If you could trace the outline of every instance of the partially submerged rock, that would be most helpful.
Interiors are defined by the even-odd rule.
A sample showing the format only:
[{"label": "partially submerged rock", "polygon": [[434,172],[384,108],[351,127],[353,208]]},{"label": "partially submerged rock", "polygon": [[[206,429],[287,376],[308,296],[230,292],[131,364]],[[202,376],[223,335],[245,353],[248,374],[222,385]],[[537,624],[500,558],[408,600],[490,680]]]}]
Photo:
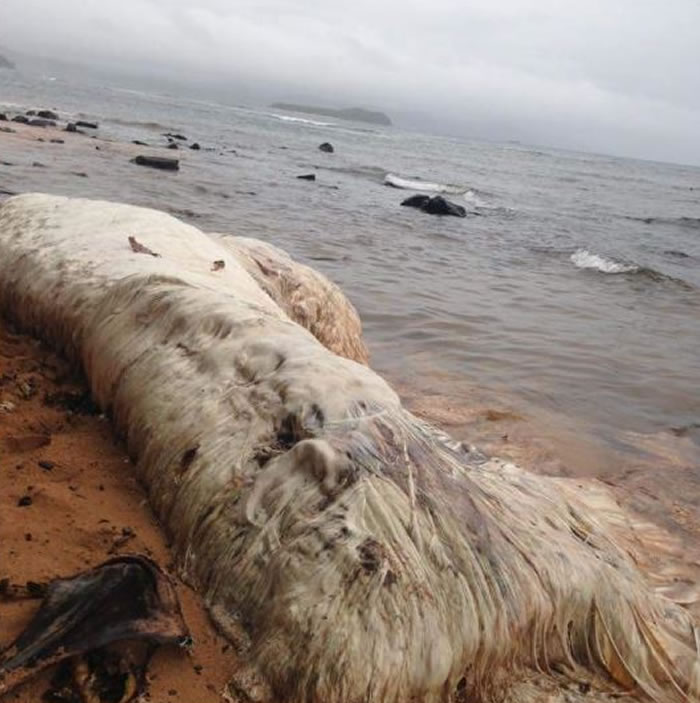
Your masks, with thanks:
[{"label": "partially submerged rock", "polygon": [[179,159],[164,157],[139,155],[130,161],[141,166],[149,167],[161,170],[175,171],[179,170]]},{"label": "partially submerged rock", "polygon": [[413,195],[401,202],[402,206],[414,207],[429,214],[444,215],[450,215],[460,217],[466,217],[466,209],[463,207],[445,199],[444,197],[439,195],[431,197],[426,195]]},{"label": "partially submerged rock", "polygon": [[99,127],[98,123],[83,120],[79,120],[75,122],[77,128],[85,128],[95,130]]},{"label": "partially submerged rock", "polygon": [[309,181],[315,181],[316,179],[316,175],[314,174],[304,174],[296,176],[297,179]]},{"label": "partially submerged rock", "polygon": [[46,128],[44,127],[56,127],[57,123],[54,120],[37,117],[29,120],[28,124],[31,126]]},{"label": "partially submerged rock", "polygon": [[328,142],[323,142],[325,143],[320,144],[318,148],[323,152],[328,153],[334,153],[334,148],[332,144]]},{"label": "partially submerged rock", "polygon": [[29,119],[27,116],[23,115],[17,115],[12,118],[12,121],[18,123],[27,124],[29,123]]},{"label": "partially submerged rock", "polygon": [[55,121],[59,119],[58,114],[51,110],[39,110],[36,114],[38,118],[43,118],[43,119]]}]

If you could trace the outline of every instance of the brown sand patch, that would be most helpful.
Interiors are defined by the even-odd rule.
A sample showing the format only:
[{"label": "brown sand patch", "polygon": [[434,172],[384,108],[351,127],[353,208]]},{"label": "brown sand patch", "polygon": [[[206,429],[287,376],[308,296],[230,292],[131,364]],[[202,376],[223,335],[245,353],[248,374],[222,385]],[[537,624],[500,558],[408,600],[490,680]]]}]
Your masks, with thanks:
[{"label": "brown sand patch", "polygon": [[[122,446],[113,438],[109,423],[92,408],[84,383],[62,359],[35,340],[15,333],[0,319],[0,578],[18,584],[69,576],[96,565],[117,554],[140,553],[150,557],[166,570],[173,565],[164,534],[147,505],[145,493],[132,475],[131,466]],[[149,699],[155,703],[175,700],[196,703],[211,703],[222,700],[221,694],[236,665],[236,657],[224,638],[215,631],[197,594],[173,577],[186,622],[195,641],[191,653],[175,648],[160,648],[149,667]],[[39,605],[38,601],[0,602],[0,647],[5,646],[24,628]],[[51,671],[40,675],[5,698],[22,703],[35,703],[49,687]]]}]

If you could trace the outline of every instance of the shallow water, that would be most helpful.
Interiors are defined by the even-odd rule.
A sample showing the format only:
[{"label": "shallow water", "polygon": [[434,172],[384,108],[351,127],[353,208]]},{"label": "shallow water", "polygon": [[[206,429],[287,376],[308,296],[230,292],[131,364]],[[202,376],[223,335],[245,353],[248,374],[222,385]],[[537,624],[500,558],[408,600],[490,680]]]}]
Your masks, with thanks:
[{"label": "shallow water", "polygon": [[[682,437],[700,446],[700,220],[700,169],[512,144],[492,144],[414,134],[400,130],[293,115],[266,108],[248,108],[110,87],[88,78],[28,71],[0,72],[0,110],[39,106],[100,120],[99,136],[166,146],[162,132],[177,131],[202,144],[203,151],[162,152],[184,159],[179,174],[166,174],[133,166],[122,153],[99,150],[93,155],[33,141],[17,149],[0,133],[0,164],[0,191],[37,190],[126,201],[168,210],[205,230],[259,237],[278,245],[338,281],[359,309],[376,366],[395,380],[415,383],[447,395],[460,395],[464,387],[477,388],[485,403],[498,402],[578,428],[593,440],[618,452],[634,445],[625,438],[638,435]],[[399,204],[419,188],[435,191],[438,185],[471,212],[465,219],[433,217]],[[322,154],[316,147],[325,140],[335,144],[336,154]],[[315,184],[295,179],[298,174],[316,172]],[[387,174],[406,189],[385,186]]]}]

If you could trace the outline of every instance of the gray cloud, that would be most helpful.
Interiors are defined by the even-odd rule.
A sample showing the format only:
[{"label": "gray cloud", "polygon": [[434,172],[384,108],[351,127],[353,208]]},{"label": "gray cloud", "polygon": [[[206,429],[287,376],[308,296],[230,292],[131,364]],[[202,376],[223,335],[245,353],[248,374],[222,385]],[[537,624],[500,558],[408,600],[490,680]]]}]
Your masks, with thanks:
[{"label": "gray cloud", "polygon": [[132,70],[164,71],[213,84],[230,80],[258,88],[259,96],[285,98],[305,97],[333,104],[360,103],[403,115],[417,126],[428,126],[467,136],[526,141],[646,157],[700,163],[700,91],[698,87],[700,4],[695,0],[498,0],[433,0],[426,2],[387,0],[185,0],[28,0],[2,0],[0,7],[0,45],[78,59],[121,63]]}]

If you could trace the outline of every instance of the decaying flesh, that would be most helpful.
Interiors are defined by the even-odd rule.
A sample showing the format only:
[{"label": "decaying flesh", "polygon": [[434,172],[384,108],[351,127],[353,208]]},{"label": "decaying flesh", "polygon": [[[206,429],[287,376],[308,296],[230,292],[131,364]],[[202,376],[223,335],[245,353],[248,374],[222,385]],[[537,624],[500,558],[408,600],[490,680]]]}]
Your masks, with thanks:
[{"label": "decaying flesh", "polygon": [[[687,611],[654,588],[625,548],[624,530],[634,524],[564,480],[537,476],[496,458],[484,461],[408,413],[390,387],[368,368],[330,352],[249,274],[232,247],[162,213],[121,205],[27,194],[7,201],[0,209],[0,309],[27,330],[36,333],[82,364],[97,401],[123,436],[157,514],[169,531],[184,574],[205,597],[216,620],[229,631],[242,630],[247,638],[247,657],[280,699],[310,703],[380,703],[502,698],[535,672],[596,673],[614,685],[661,702],[698,700],[698,629]],[[159,257],[133,251],[130,236]]]}]

